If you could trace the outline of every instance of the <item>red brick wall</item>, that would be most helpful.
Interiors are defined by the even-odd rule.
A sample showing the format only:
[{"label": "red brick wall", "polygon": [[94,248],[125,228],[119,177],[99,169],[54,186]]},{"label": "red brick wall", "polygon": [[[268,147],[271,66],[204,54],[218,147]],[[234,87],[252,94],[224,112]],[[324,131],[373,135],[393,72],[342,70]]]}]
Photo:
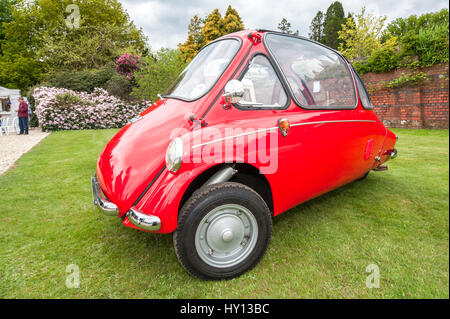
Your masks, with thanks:
[{"label": "red brick wall", "polygon": [[406,69],[400,69],[386,73],[370,73],[362,75],[362,78],[368,88],[382,88],[378,90],[375,90],[370,94],[372,103],[375,107],[375,111],[379,118],[383,121],[386,126],[391,127],[424,128],[449,128],[449,64],[445,63],[419,70],[426,73],[429,80],[415,86],[407,86],[399,88],[383,88],[383,82],[388,82],[410,72]]}]

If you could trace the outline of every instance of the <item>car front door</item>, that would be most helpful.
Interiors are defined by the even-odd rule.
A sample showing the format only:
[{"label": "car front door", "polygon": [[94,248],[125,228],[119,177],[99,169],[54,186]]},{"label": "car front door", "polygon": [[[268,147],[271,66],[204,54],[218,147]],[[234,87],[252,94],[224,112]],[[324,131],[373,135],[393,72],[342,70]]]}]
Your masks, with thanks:
[{"label": "car front door", "polygon": [[381,146],[381,137],[384,133],[380,128],[380,123],[373,112],[365,110],[358,103],[357,92],[354,85],[353,75],[346,62],[335,52],[323,46],[307,40],[273,33],[265,34],[264,40],[269,52],[274,59],[284,78],[292,97],[291,105],[283,114],[281,118],[289,122],[289,134],[279,137],[279,159],[277,177],[273,186],[274,198],[275,214],[280,213],[298,204],[363,176],[372,166],[376,152]]}]

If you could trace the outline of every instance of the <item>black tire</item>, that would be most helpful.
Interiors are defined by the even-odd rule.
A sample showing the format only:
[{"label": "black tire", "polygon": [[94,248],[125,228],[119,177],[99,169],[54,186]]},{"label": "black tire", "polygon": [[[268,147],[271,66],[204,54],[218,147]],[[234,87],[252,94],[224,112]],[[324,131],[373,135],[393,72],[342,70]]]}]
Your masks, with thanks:
[{"label": "black tire", "polygon": [[[252,189],[242,184],[231,182],[225,182],[203,187],[196,191],[184,205],[180,213],[177,230],[174,232],[173,239],[175,251],[178,259],[187,272],[193,276],[204,280],[227,279],[236,277],[256,266],[265,253],[269,244],[272,230],[272,220],[270,211],[267,205],[260,195]],[[197,230],[207,229],[207,236],[210,225],[203,219],[214,210],[229,205],[235,205],[246,209],[245,217],[250,212],[253,217],[252,228],[257,228],[257,234],[248,237],[249,243],[247,251],[236,264],[229,266],[216,267],[204,261],[201,256],[202,252],[199,245]]]}]

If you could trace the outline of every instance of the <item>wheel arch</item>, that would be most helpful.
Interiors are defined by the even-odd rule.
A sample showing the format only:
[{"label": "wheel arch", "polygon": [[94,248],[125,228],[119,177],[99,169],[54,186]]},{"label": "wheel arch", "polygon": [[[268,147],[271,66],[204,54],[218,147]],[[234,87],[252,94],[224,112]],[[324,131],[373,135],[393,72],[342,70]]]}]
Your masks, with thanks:
[{"label": "wheel arch", "polygon": [[[186,202],[197,189],[201,188],[204,183],[214,174],[226,165],[234,165],[234,168],[238,171],[234,177],[230,180],[240,183],[249,187],[256,191],[264,200],[272,214],[274,213],[273,200],[273,195],[271,186],[265,175],[261,173],[259,169],[252,165],[247,163],[231,163],[227,164],[223,163],[212,166],[206,169],[193,179],[185,191],[179,203],[178,212],[179,213]],[[251,176],[247,181],[243,176]],[[259,181],[258,186],[255,185],[255,181]]]}]

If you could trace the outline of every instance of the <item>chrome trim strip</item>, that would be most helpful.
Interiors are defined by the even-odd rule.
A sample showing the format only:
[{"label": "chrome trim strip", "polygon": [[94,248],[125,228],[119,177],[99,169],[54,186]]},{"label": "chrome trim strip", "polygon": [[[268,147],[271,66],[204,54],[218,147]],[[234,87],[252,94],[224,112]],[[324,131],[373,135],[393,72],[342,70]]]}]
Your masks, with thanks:
[{"label": "chrome trim strip", "polygon": [[[275,127],[267,128],[244,133],[211,141],[199,144],[192,146],[192,150],[193,149],[214,143],[219,142],[230,139],[249,135],[266,131],[274,129],[278,129],[278,126]],[[327,121],[322,121],[306,122],[294,124],[289,125],[292,127],[308,125],[320,124],[335,123],[358,122],[377,122],[374,120],[331,120]]]},{"label": "chrome trim strip", "polygon": [[159,217],[152,215],[147,215],[140,212],[133,208],[132,208],[127,212],[126,216],[127,216],[129,221],[135,226],[142,229],[149,231],[158,231],[161,227],[161,221]]},{"label": "chrome trim strip", "polygon": [[291,127],[307,125],[321,124],[334,123],[338,123],[357,122],[377,122],[374,120],[329,120],[327,121],[322,121],[308,122],[293,124],[290,125]]},{"label": "chrome trim strip", "polygon": [[272,127],[270,128],[262,129],[254,131],[243,133],[232,136],[219,139],[192,146],[192,149],[200,147],[206,145],[222,141],[239,137],[253,134],[270,130],[274,129],[278,129],[278,127]]},{"label": "chrome trim strip", "polygon": [[93,199],[93,203],[104,215],[111,216],[117,216],[118,212],[118,207],[113,203],[107,200],[102,191],[98,180],[96,176],[92,177],[91,178],[91,187]]}]

